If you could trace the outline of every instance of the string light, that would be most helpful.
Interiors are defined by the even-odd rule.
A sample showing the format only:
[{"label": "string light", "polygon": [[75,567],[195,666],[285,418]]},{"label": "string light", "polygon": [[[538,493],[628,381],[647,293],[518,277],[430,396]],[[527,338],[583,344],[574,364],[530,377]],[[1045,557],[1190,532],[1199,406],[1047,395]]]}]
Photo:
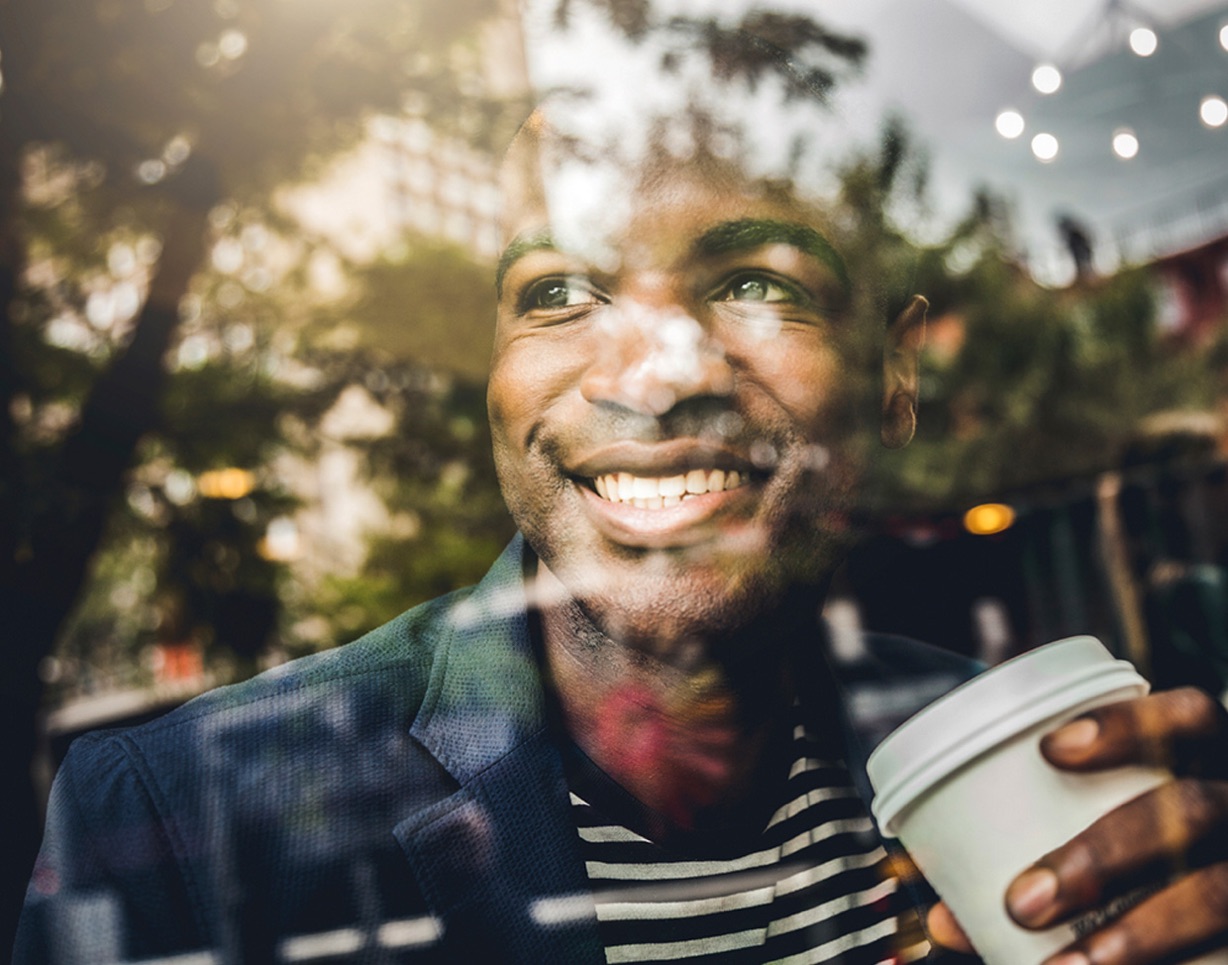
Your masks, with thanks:
[{"label": "string light", "polygon": [[1122,160],[1130,160],[1137,156],[1140,146],[1136,134],[1130,128],[1121,128],[1114,133],[1112,143],[1113,152]]},{"label": "string light", "polygon": [[1050,63],[1042,63],[1034,69],[1031,79],[1034,88],[1039,92],[1046,95],[1055,93],[1062,86],[1062,74],[1056,66]]},{"label": "string light", "polygon": [[1059,141],[1053,134],[1041,132],[1032,139],[1031,146],[1034,157],[1043,162],[1048,163],[1056,159],[1059,152]]},{"label": "string light", "polygon": [[1158,45],[1158,37],[1154,31],[1146,27],[1137,27],[1129,34],[1129,46],[1134,53],[1141,57],[1149,57],[1156,52]]},{"label": "string light", "polygon": [[1000,135],[1009,140],[1015,139],[1022,135],[1026,126],[1023,116],[1017,110],[1009,109],[999,113],[995,121],[995,128]]},{"label": "string light", "polygon": [[1218,96],[1210,95],[1203,98],[1200,105],[1200,117],[1204,125],[1211,128],[1217,128],[1223,126],[1228,120],[1228,102]]}]

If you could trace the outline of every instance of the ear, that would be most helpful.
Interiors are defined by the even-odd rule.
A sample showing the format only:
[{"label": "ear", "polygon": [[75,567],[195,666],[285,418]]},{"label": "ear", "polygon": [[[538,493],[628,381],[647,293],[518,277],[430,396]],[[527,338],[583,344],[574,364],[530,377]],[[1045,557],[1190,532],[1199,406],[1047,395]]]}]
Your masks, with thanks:
[{"label": "ear", "polygon": [[884,348],[883,390],[881,439],[884,446],[894,449],[905,447],[915,433],[917,400],[919,388],[919,354],[924,341],[927,301],[922,295],[914,295],[900,314],[888,327]]}]

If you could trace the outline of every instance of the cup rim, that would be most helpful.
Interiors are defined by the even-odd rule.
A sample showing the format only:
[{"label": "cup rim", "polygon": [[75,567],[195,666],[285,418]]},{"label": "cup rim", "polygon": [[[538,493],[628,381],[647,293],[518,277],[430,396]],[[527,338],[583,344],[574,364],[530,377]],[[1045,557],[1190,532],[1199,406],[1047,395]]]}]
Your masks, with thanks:
[{"label": "cup rim", "polygon": [[993,748],[1044,722],[1054,720],[1087,704],[1120,693],[1123,699],[1145,694],[1150,687],[1130,662],[1114,658],[1097,638],[1085,635],[1052,642],[1003,663],[964,683],[908,719],[881,742],[867,760],[866,772],[876,793],[870,808],[883,834],[898,837],[896,822],[901,813],[937,784]]}]

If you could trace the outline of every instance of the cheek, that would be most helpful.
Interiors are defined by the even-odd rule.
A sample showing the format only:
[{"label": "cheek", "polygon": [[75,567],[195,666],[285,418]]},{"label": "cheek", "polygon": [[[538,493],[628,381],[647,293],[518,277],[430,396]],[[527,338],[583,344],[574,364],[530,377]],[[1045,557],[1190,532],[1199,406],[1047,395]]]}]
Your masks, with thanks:
[{"label": "cheek", "polygon": [[523,440],[528,428],[525,424],[541,407],[543,393],[547,379],[542,369],[543,352],[534,352],[530,339],[520,336],[505,336],[501,331],[496,337],[487,394],[488,412],[494,434],[512,445],[516,439]]},{"label": "cheek", "polygon": [[830,438],[833,433],[849,428],[853,413],[861,408],[857,403],[870,382],[839,348],[816,338],[812,332],[803,332],[791,337],[779,337],[741,354],[741,366],[746,376],[761,388],[789,418],[793,425],[811,438]]},{"label": "cheek", "polygon": [[536,429],[550,421],[559,407],[559,403],[579,380],[576,353],[566,342],[546,331],[504,337],[501,333],[496,339],[487,394],[487,405],[496,457],[502,474],[506,470],[504,464],[523,462],[531,446]]}]

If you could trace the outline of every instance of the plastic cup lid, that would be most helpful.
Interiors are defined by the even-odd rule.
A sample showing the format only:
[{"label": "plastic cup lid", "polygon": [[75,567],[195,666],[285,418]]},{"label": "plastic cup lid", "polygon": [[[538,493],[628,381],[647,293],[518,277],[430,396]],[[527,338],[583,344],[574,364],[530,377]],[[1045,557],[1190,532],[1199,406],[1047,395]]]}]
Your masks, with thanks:
[{"label": "plastic cup lid", "polygon": [[883,833],[895,836],[893,822],[901,811],[940,781],[975,758],[1028,729],[1092,699],[1132,687],[1145,694],[1149,686],[1128,661],[1115,659],[1095,637],[1079,636],[1051,643],[1012,659],[972,679],[919,712],[885,738],[867,760],[867,774],[876,793],[871,808]]}]

